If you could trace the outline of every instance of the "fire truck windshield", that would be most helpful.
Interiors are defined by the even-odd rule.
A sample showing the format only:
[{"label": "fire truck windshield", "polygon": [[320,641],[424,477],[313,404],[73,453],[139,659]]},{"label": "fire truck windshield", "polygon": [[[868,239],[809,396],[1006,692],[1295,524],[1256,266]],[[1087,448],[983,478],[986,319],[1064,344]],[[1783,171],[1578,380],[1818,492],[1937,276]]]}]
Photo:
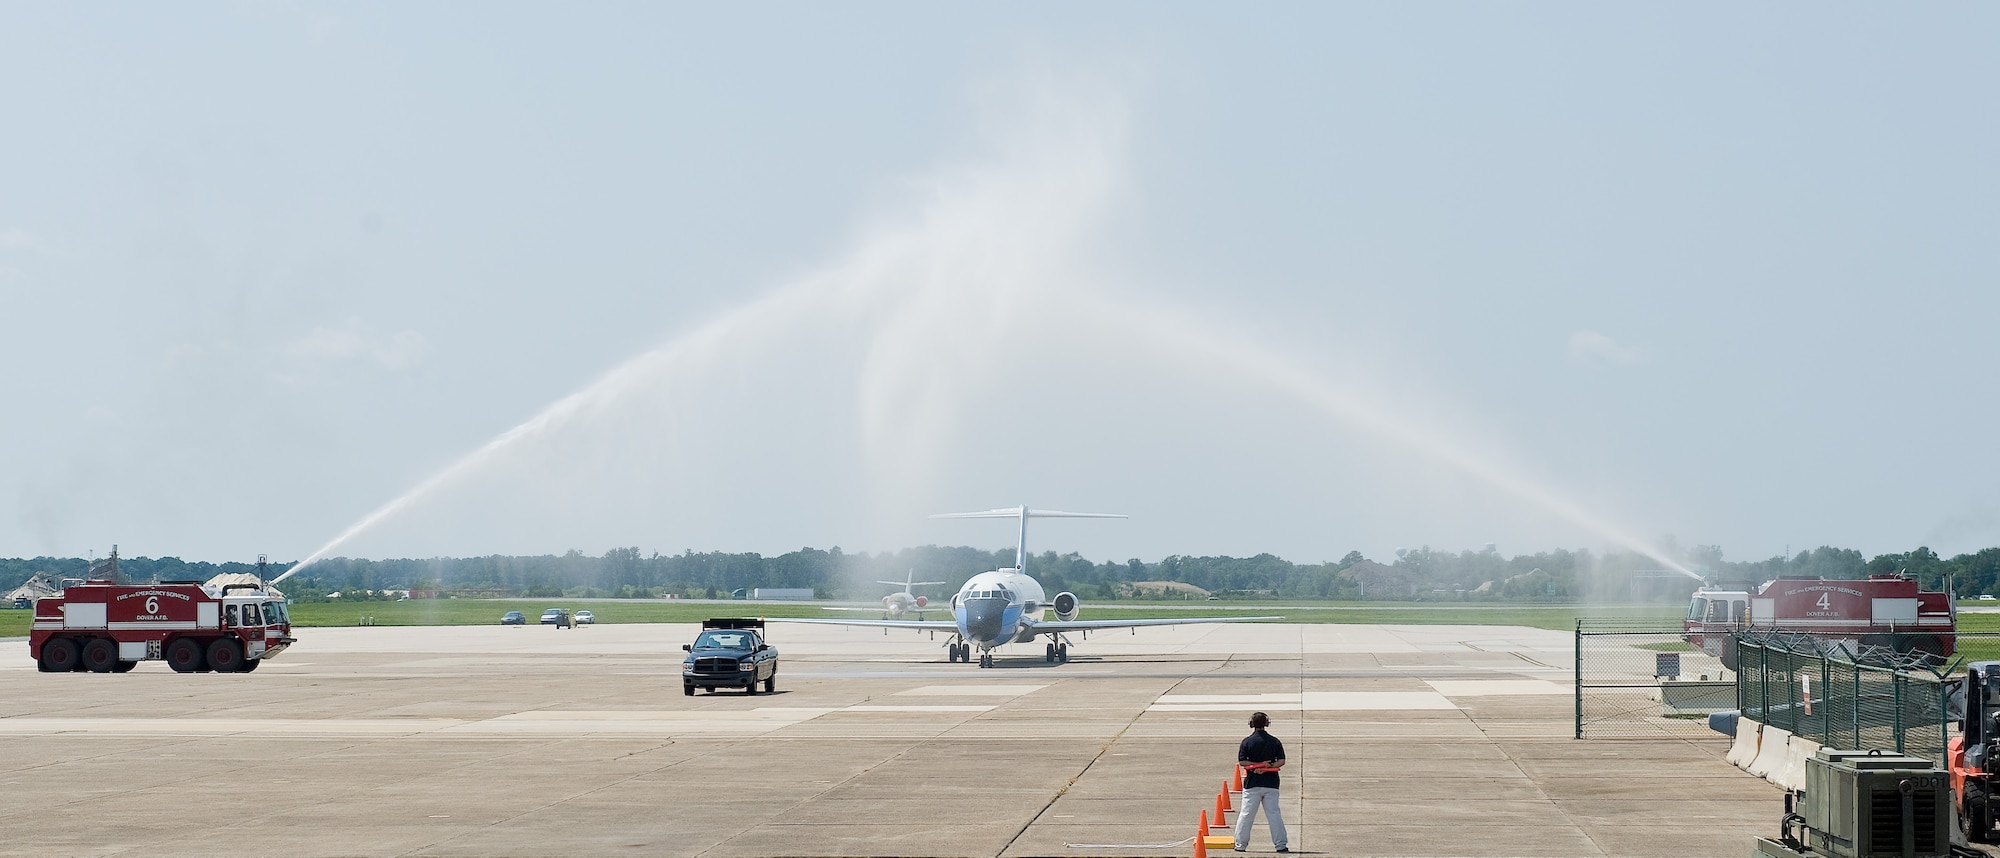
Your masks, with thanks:
[{"label": "fire truck windshield", "polygon": [[1703,620],[1706,612],[1707,600],[1698,596],[1692,599],[1686,620],[1699,621]]},{"label": "fire truck windshield", "polygon": [[272,601],[264,603],[263,607],[266,624],[274,625],[289,624],[288,613],[283,602]]}]

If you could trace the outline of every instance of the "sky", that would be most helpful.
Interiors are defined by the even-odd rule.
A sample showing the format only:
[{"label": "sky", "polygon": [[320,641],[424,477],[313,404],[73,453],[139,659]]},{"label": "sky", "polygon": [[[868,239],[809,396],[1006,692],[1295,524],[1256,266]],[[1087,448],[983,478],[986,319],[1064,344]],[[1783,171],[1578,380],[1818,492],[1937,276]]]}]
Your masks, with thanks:
[{"label": "sky", "polygon": [[1020,505],[1130,515],[1130,520],[1038,522],[1029,546],[1106,560],[1268,552],[1303,563],[1406,548],[1643,550],[1670,564],[1698,544],[1744,561],[1830,544],[1876,554],[1928,546],[1946,556],[2000,544],[1995,325],[2000,313],[1997,8],[1978,4],[1015,4],[316,4],[238,1],[166,7],[8,4],[0,16],[0,556],[173,556],[194,560],[685,551],[889,550],[919,544],[1012,545],[1010,525],[926,516]]}]

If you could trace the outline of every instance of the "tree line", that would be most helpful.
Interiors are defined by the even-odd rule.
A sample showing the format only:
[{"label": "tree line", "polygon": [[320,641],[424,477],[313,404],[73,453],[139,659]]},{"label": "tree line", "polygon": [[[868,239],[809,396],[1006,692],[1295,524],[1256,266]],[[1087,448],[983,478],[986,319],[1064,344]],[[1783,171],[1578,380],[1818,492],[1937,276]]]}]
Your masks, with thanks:
[{"label": "tree line", "polygon": [[[877,599],[888,591],[878,580],[900,580],[913,571],[919,579],[947,581],[952,589],[978,572],[1012,566],[1014,550],[932,546],[874,553],[806,548],[774,556],[724,552],[661,554],[620,547],[595,557],[573,550],[561,555],[404,559],[331,558],[319,561],[285,582],[286,593],[296,600],[387,598],[387,592],[536,597],[721,598],[757,588],[811,589],[819,599]],[[1029,570],[1052,593],[1068,589],[1086,600],[1113,601],[1141,596],[1140,582],[1179,582],[1224,598],[1497,602],[1682,601],[1696,582],[1638,553],[1561,549],[1507,557],[1493,550],[1449,552],[1420,547],[1382,563],[1352,551],[1335,563],[1299,564],[1274,556],[1170,556],[1157,561],[1093,561],[1074,553],[1044,552],[1029,559]],[[1969,596],[2000,591],[2000,547],[1945,559],[1926,547],[1868,558],[1857,551],[1826,546],[1758,561],[1728,562],[1716,546],[1699,546],[1681,553],[1686,564],[1718,583],[1748,587],[1776,577],[1860,578],[1879,573],[1909,573],[1931,590],[1950,580],[1956,593]],[[221,573],[256,573],[256,564],[134,557],[119,559],[120,574],[128,581],[204,580]],[[0,585],[11,587],[37,574],[59,579],[84,577],[91,563],[83,558],[0,559]],[[264,573],[275,578],[293,565],[273,563]]]}]

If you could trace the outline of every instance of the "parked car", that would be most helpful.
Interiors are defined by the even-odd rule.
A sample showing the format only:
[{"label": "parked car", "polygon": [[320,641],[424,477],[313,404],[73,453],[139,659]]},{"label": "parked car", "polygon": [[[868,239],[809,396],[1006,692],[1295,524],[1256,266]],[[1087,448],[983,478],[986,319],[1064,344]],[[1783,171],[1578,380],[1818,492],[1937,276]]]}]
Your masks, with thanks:
[{"label": "parked car", "polygon": [[573,620],[576,625],[594,624],[595,620],[594,615],[590,610],[581,610],[574,614]]},{"label": "parked car", "polygon": [[503,616],[500,622],[504,625],[525,625],[525,616],[519,611],[508,611]]},{"label": "parked car", "polygon": [[558,628],[571,628],[573,624],[572,616],[568,610],[563,608],[549,608],[542,613],[539,623],[554,625]]}]

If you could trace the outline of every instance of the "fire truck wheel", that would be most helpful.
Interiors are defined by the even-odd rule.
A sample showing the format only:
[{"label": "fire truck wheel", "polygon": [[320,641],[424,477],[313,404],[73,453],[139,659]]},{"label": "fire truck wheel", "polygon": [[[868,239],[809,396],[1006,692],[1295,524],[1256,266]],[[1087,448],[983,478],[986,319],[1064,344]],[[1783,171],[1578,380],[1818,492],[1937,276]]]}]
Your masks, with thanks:
[{"label": "fire truck wheel", "polygon": [[218,672],[236,672],[240,670],[244,661],[241,645],[235,641],[224,638],[212,642],[207,649],[207,661],[209,666]]},{"label": "fire truck wheel", "polygon": [[81,655],[83,667],[92,672],[104,673],[112,671],[119,662],[116,643],[106,638],[94,638],[82,647]]},{"label": "fire truck wheel", "polygon": [[185,673],[198,671],[204,667],[204,655],[201,647],[195,640],[180,637],[169,644],[164,653],[164,659],[173,671]]},{"label": "fire truck wheel", "polygon": [[257,669],[262,663],[262,659],[249,659],[247,658],[243,660],[239,672],[251,672]]},{"label": "fire truck wheel", "polygon": [[54,638],[43,644],[43,661],[50,672],[65,672],[78,669],[80,665],[80,657],[78,648],[75,642],[67,638]]},{"label": "fire truck wheel", "polygon": [[1979,783],[1968,783],[1965,788],[1959,821],[1962,833],[1971,842],[1986,842],[1990,837],[1992,824],[1986,788]]},{"label": "fire truck wheel", "polygon": [[111,670],[115,673],[122,673],[129,672],[135,668],[138,662],[120,660]]}]

